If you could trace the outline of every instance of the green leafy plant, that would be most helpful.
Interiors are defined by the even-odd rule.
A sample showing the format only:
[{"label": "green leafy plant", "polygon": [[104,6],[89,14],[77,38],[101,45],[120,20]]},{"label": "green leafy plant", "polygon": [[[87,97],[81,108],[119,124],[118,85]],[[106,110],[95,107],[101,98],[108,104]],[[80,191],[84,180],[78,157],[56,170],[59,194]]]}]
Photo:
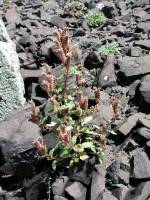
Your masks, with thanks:
[{"label": "green leafy plant", "polygon": [[[31,101],[31,105],[32,111],[31,116],[31,120],[38,124],[41,128],[45,130],[49,133],[54,133],[59,140],[55,147],[48,151],[41,137],[36,139],[34,142],[36,146],[39,155],[47,157],[47,159],[52,160],[52,167],[54,170],[65,160],[68,164],[66,165],[72,166],[82,160],[82,161],[94,156],[96,157],[98,162],[101,162],[103,158],[106,141],[105,135],[107,128],[106,126],[100,127],[97,126],[92,123],[93,117],[93,113],[99,111],[100,105],[100,91],[98,88],[94,88],[95,98],[95,107],[90,107],[87,96],[85,96],[83,91],[86,80],[83,78],[81,65],[77,66],[71,63],[73,54],[74,48],[71,44],[69,37],[69,33],[67,29],[64,29],[59,29],[55,31],[56,39],[56,52],[61,59],[62,63],[63,74],[58,78],[54,76],[50,68],[46,63],[45,68],[45,72],[42,73],[43,81],[41,86],[44,91],[48,93],[49,98],[48,103],[49,107],[47,114],[43,116],[39,115],[36,111],[35,104]],[[74,87],[70,89],[68,82],[70,76],[75,79]],[[61,85],[59,82],[61,79]]]},{"label": "green leafy plant", "polygon": [[100,26],[104,24],[105,24],[106,20],[106,18],[103,12],[98,10],[91,10],[93,11],[89,11],[86,15],[85,17],[87,21],[88,25],[95,28]]},{"label": "green leafy plant", "polygon": [[116,54],[120,54],[121,49],[122,48],[118,46],[120,45],[116,42],[110,42],[112,43],[107,42],[107,43],[98,49],[98,52],[102,55],[107,55],[111,53]]}]

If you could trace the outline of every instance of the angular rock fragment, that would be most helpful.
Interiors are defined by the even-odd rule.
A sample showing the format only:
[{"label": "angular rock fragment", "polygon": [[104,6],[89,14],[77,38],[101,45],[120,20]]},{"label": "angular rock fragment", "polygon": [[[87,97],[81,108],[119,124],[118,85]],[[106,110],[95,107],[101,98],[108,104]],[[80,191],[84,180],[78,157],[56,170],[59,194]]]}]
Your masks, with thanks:
[{"label": "angular rock fragment", "polygon": [[132,168],[132,177],[136,179],[150,179],[150,161],[146,153],[141,151],[139,151],[134,155],[133,159]]}]

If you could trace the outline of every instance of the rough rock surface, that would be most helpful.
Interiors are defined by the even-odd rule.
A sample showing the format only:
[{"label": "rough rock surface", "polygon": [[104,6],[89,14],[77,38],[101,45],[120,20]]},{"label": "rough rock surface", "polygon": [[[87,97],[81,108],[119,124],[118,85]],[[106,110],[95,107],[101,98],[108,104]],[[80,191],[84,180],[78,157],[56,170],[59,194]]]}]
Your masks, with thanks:
[{"label": "rough rock surface", "polygon": [[40,131],[39,127],[35,124],[29,121],[28,120],[29,114],[28,109],[26,110],[22,109],[12,113],[7,119],[1,122],[0,123],[0,151],[1,155],[0,164],[0,172],[3,173],[14,175],[25,176],[32,176],[35,172],[35,165],[38,159],[35,149],[35,145],[33,143],[34,140],[40,136]]},{"label": "rough rock surface", "polygon": [[13,110],[17,107],[23,105],[25,101],[23,96],[24,94],[24,87],[23,80],[19,71],[19,60],[16,52],[14,43],[11,41],[8,35],[2,20],[0,20],[0,120],[2,120],[9,112]]}]

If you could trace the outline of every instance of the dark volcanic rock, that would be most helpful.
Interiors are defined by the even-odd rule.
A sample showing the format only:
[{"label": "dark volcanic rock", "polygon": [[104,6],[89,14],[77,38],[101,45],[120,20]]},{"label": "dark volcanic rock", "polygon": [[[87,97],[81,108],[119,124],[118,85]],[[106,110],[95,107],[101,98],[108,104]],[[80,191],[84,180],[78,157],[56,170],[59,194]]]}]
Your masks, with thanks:
[{"label": "dark volcanic rock", "polygon": [[50,23],[54,25],[55,26],[60,27],[58,28],[62,28],[66,26],[65,20],[62,18],[58,16],[53,16],[50,21]]},{"label": "dark volcanic rock", "polygon": [[129,183],[130,173],[130,169],[129,165],[125,164],[120,161],[114,161],[107,169],[107,174],[109,181],[109,185],[113,185],[114,187],[114,185],[123,184],[128,185]]},{"label": "dark volcanic rock", "polygon": [[26,199],[22,196],[24,195],[19,195],[17,194],[21,191],[13,191],[9,192],[3,191],[5,192],[0,192],[0,199],[3,200],[24,200]]},{"label": "dark volcanic rock", "polygon": [[150,50],[150,40],[138,40],[140,41],[136,41],[135,44],[135,45],[139,46],[144,49],[149,50]]},{"label": "dark volcanic rock", "polygon": [[129,134],[133,128],[137,125],[139,119],[141,119],[145,117],[145,114],[141,113],[136,113],[134,114],[127,119],[116,128],[119,132],[125,136]]},{"label": "dark volcanic rock", "polygon": [[139,184],[136,188],[129,191],[126,195],[124,199],[125,200],[148,200],[148,197],[150,197],[150,181],[146,182],[144,182]]},{"label": "dark volcanic rock", "polygon": [[86,200],[86,194],[87,190],[86,187],[82,186],[84,185],[82,184],[81,183],[76,181],[77,182],[73,182],[70,186],[66,187],[65,192],[66,190],[66,192],[72,199],[73,200],[79,200],[83,199],[81,200]]},{"label": "dark volcanic rock", "polygon": [[139,76],[146,75],[144,74],[150,73],[150,64],[149,66],[150,55],[146,55],[148,56],[138,57],[130,57],[126,56],[118,60],[118,63],[120,68],[120,72],[124,77],[129,79],[129,78],[134,80],[138,79],[135,77]]},{"label": "dark volcanic rock", "polygon": [[131,167],[132,165],[132,177],[136,179],[149,179],[150,177],[150,161],[146,153],[141,151],[137,151],[136,155],[133,157],[133,161]]},{"label": "dark volcanic rock", "polygon": [[105,171],[102,165],[97,165],[94,170],[92,174],[91,192],[91,199],[93,200],[97,200],[99,196],[100,196],[102,192],[105,188],[105,182],[106,178],[105,177],[106,173],[106,169]]},{"label": "dark volcanic rock", "polygon": [[141,124],[145,127],[149,129],[150,129],[150,119],[146,118],[148,119],[140,119],[139,122]]},{"label": "dark volcanic rock", "polygon": [[140,96],[141,96],[143,101],[141,103],[141,107],[146,106],[148,109],[149,106],[147,105],[150,105],[150,89],[149,91],[150,85],[150,75],[146,75],[141,81],[141,83],[139,89]]},{"label": "dark volcanic rock", "polygon": [[30,180],[25,183],[24,182],[23,188],[25,192],[25,194],[26,200],[34,200],[43,199],[47,197],[47,187],[48,187],[47,183],[48,175],[43,172],[39,174],[38,174],[35,176]]},{"label": "dark volcanic rock", "polygon": [[19,24],[21,20],[21,19],[15,8],[12,8],[8,9],[5,15],[5,18],[8,24],[12,24],[11,23],[15,24]]},{"label": "dark volcanic rock", "polygon": [[142,49],[139,47],[131,47],[130,53],[132,57],[138,57],[142,56]]},{"label": "dark volcanic rock", "polygon": [[150,140],[150,129],[143,127],[138,129],[137,130],[137,134],[140,136],[142,136],[140,137],[145,139],[145,141],[148,140]]},{"label": "dark volcanic rock", "polygon": [[72,180],[78,181],[84,184],[84,185],[88,185],[86,186],[90,185],[92,174],[92,172],[94,168],[95,162],[95,158],[91,158],[93,159],[87,160],[84,162],[80,162],[79,165],[77,165],[74,169],[73,173],[70,178]]},{"label": "dark volcanic rock", "polygon": [[55,195],[54,198],[54,200],[69,200],[66,198],[61,196]]},{"label": "dark volcanic rock", "polygon": [[110,191],[105,189],[99,196],[100,197],[95,200],[117,200],[117,198],[115,196],[114,197]]},{"label": "dark volcanic rock", "polygon": [[146,32],[150,31],[150,22],[141,22],[143,23],[139,23],[137,26],[138,29],[144,32]]},{"label": "dark volcanic rock", "polygon": [[90,52],[86,58],[85,57],[84,65],[86,68],[90,70],[90,69],[97,68],[101,66],[100,61],[100,59],[98,55],[94,52]]},{"label": "dark volcanic rock", "polygon": [[102,69],[98,74],[99,74],[98,81],[98,87],[104,88],[109,87],[116,85],[116,77],[115,73],[114,60],[114,56],[113,54],[109,54],[107,57],[107,59]]},{"label": "dark volcanic rock", "polygon": [[60,177],[57,179],[56,180],[52,185],[52,187],[53,195],[64,196],[65,190],[66,185],[68,181],[68,177],[67,176],[63,176],[61,177]]},{"label": "dark volcanic rock", "polygon": [[0,171],[5,173],[7,174],[23,176],[30,176],[34,174],[35,172],[35,163],[36,165],[38,159],[35,150],[35,146],[33,143],[34,139],[38,138],[40,135],[40,130],[38,126],[29,121],[28,120],[29,114],[29,110],[28,109],[24,110],[17,111],[11,114],[6,120],[1,122],[0,125],[0,142],[1,156]]}]

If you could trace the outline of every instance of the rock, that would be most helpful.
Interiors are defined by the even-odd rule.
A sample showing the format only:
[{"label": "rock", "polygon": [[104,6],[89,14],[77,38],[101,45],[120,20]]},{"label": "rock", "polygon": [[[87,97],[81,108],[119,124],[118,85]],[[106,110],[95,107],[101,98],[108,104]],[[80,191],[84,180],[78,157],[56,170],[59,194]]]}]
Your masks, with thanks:
[{"label": "rock", "polygon": [[136,90],[140,82],[140,80],[137,80],[133,82],[130,86],[129,90],[127,94],[128,95],[132,98],[135,96],[136,92]]},{"label": "rock", "polygon": [[23,69],[23,68],[19,71],[21,71],[21,76],[22,74],[23,79],[32,78],[37,78],[41,77],[42,73],[44,70],[45,69],[41,68],[38,70],[33,70]]},{"label": "rock", "polygon": [[150,75],[146,75],[141,81],[141,83],[139,89],[139,94],[141,98],[141,102],[140,106],[144,109],[145,107],[146,112],[148,112],[150,103],[150,89],[149,91],[150,85]]},{"label": "rock", "polygon": [[107,104],[105,104],[100,107],[100,111],[94,114],[93,115],[93,119],[89,122],[89,126],[91,124],[94,124],[98,126],[103,124],[104,121],[107,121],[113,118],[114,117],[114,113],[111,105],[106,103]]},{"label": "rock", "polygon": [[1,76],[0,83],[0,120],[4,119],[9,112],[24,104],[25,103],[24,94],[24,87],[23,80],[19,71],[19,60],[16,52],[14,43],[11,41],[9,37],[2,21],[0,20],[0,69],[0,78]]},{"label": "rock", "polygon": [[62,28],[66,27],[66,24],[64,19],[58,16],[53,16],[50,21],[51,24],[60,28]]},{"label": "rock", "polygon": [[122,123],[116,128],[119,132],[120,133],[124,135],[125,136],[127,136],[131,131],[137,124],[140,118],[141,119],[145,117],[145,114],[141,113],[136,113],[126,119],[123,123]]},{"label": "rock", "polygon": [[39,174],[38,174],[28,181],[23,184],[23,188],[25,193],[26,200],[30,200],[43,199],[47,197],[47,191],[48,183],[47,185],[48,174],[47,174],[43,172]]},{"label": "rock", "polygon": [[125,187],[124,185],[120,184],[120,185],[112,190],[111,191],[114,196],[119,200],[124,200],[125,197],[128,191],[129,190],[127,186]]},{"label": "rock", "polygon": [[147,56],[139,57],[130,57],[126,56],[118,60],[118,64],[120,68],[120,72],[125,78],[129,80],[129,78],[133,80],[136,80],[137,79],[137,75],[138,76],[142,77],[141,76],[146,74],[149,73],[150,73],[150,64],[149,66],[150,55],[145,55]]},{"label": "rock", "polygon": [[82,29],[80,28],[75,31],[73,36],[76,37],[81,37],[86,35],[86,32]]},{"label": "rock", "polygon": [[118,186],[116,185],[121,184],[128,185],[129,183],[130,173],[130,169],[129,165],[123,163],[123,162],[117,160],[115,161],[107,168],[107,172],[108,182],[110,186]]},{"label": "rock", "polygon": [[100,61],[99,55],[98,55],[94,52],[90,52],[85,59],[84,64],[85,68],[90,69],[88,70],[95,68],[97,68],[101,66]]},{"label": "rock", "polygon": [[91,182],[92,173],[95,163],[95,159],[94,157],[90,159],[85,161],[86,162],[80,162],[79,165],[78,165],[74,168],[73,173],[70,177],[70,179],[74,181],[78,181],[84,184],[85,185],[89,186]]},{"label": "rock", "polygon": [[150,195],[150,189],[149,191],[150,185],[150,181],[148,181],[146,182],[140,183],[136,188],[129,191],[126,195],[124,199],[125,200],[147,200]]},{"label": "rock", "polygon": [[35,150],[35,146],[33,143],[34,140],[40,136],[40,128],[35,124],[30,121],[28,121],[30,108],[25,108],[27,109],[21,109],[14,112],[4,121],[0,122],[0,141],[1,157],[2,161],[1,163],[0,170],[2,173],[21,176],[23,177],[28,176],[32,176],[35,172],[36,164],[38,160],[37,154]]},{"label": "rock", "polygon": [[97,74],[99,74],[98,81],[98,87],[103,88],[110,87],[116,85],[116,77],[115,73],[114,60],[114,56],[113,54],[109,54],[107,57],[107,59],[102,69],[101,71],[100,69],[100,73]]},{"label": "rock", "polygon": [[131,56],[134,57],[138,57],[142,56],[142,49],[139,47],[131,47],[130,52]]},{"label": "rock", "polygon": [[106,179],[105,177],[106,173],[106,169],[105,171],[102,165],[97,165],[94,170],[92,174],[91,192],[91,199],[93,200],[97,200],[99,196],[100,196],[102,192],[105,188],[105,183]]},{"label": "rock", "polygon": [[35,42],[36,44],[36,40],[34,36],[27,33],[23,33],[25,34],[19,39],[18,44],[22,45],[24,47],[28,47],[34,44]]},{"label": "rock", "polygon": [[76,181],[74,182],[69,186],[68,187],[67,186],[65,190],[66,192],[69,196],[70,198],[71,196],[72,200],[79,200],[83,199],[81,200],[86,200],[86,195],[87,189],[79,182]]},{"label": "rock", "polygon": [[141,136],[139,141],[142,142],[142,138],[141,140],[142,137],[145,141],[145,144],[147,140],[150,140],[150,129],[143,127],[142,128],[138,128],[137,130],[137,134],[140,136]]},{"label": "rock", "polygon": [[[109,190],[105,189],[102,193],[101,195],[100,193],[99,200],[116,200],[118,199],[114,196],[112,194]],[[97,200],[98,200],[98,199],[97,198]]]},{"label": "rock", "polygon": [[132,169],[132,177],[135,179],[149,179],[150,177],[150,161],[146,153],[141,151],[137,151],[137,152],[133,157],[133,161],[131,165]]},{"label": "rock", "polygon": [[139,29],[141,31],[146,32],[150,31],[150,22],[142,22],[137,25],[137,29]]},{"label": "rock", "polygon": [[114,3],[109,1],[104,1],[102,2],[104,5],[103,9],[102,9],[104,13],[107,17],[111,19],[116,16],[118,15],[118,13]]},{"label": "rock", "polygon": [[123,36],[125,32],[125,28],[121,25],[120,24],[115,27],[113,27],[113,29],[111,31],[112,34],[116,34],[119,38],[119,36]]},{"label": "rock", "polygon": [[51,41],[47,41],[47,42],[41,45],[40,51],[40,55],[46,57],[46,58],[50,58],[50,50],[54,45],[55,44]]},{"label": "rock", "polygon": [[19,16],[19,15],[14,7],[9,9],[8,9],[5,15],[5,18],[8,24],[12,24],[10,23],[16,24],[16,25],[20,23],[21,19]]},{"label": "rock", "polygon": [[54,198],[54,200],[69,200],[66,198],[61,196],[55,195]]},{"label": "rock", "polygon": [[146,144],[146,148],[149,156],[150,154],[150,142],[149,140]]},{"label": "rock", "polygon": [[149,50],[150,50],[150,40],[138,40],[140,41],[136,41],[135,44],[135,45],[139,46],[144,49]]},{"label": "rock", "polygon": [[140,119],[139,122],[141,124],[145,127],[149,129],[150,129],[150,119]]},{"label": "rock", "polygon": [[52,187],[53,195],[64,196],[65,191],[65,187],[66,187],[68,181],[68,177],[67,176],[63,176],[56,179],[56,180],[52,185]]},{"label": "rock", "polygon": [[142,3],[141,0],[137,0],[133,3],[133,7],[142,7],[146,5],[149,5],[149,0],[142,0]]},{"label": "rock", "polygon": [[23,195],[18,194],[22,191],[18,190],[17,191],[5,192],[7,191],[1,192],[0,193],[0,199],[3,200],[25,200],[25,197],[24,199]]}]

